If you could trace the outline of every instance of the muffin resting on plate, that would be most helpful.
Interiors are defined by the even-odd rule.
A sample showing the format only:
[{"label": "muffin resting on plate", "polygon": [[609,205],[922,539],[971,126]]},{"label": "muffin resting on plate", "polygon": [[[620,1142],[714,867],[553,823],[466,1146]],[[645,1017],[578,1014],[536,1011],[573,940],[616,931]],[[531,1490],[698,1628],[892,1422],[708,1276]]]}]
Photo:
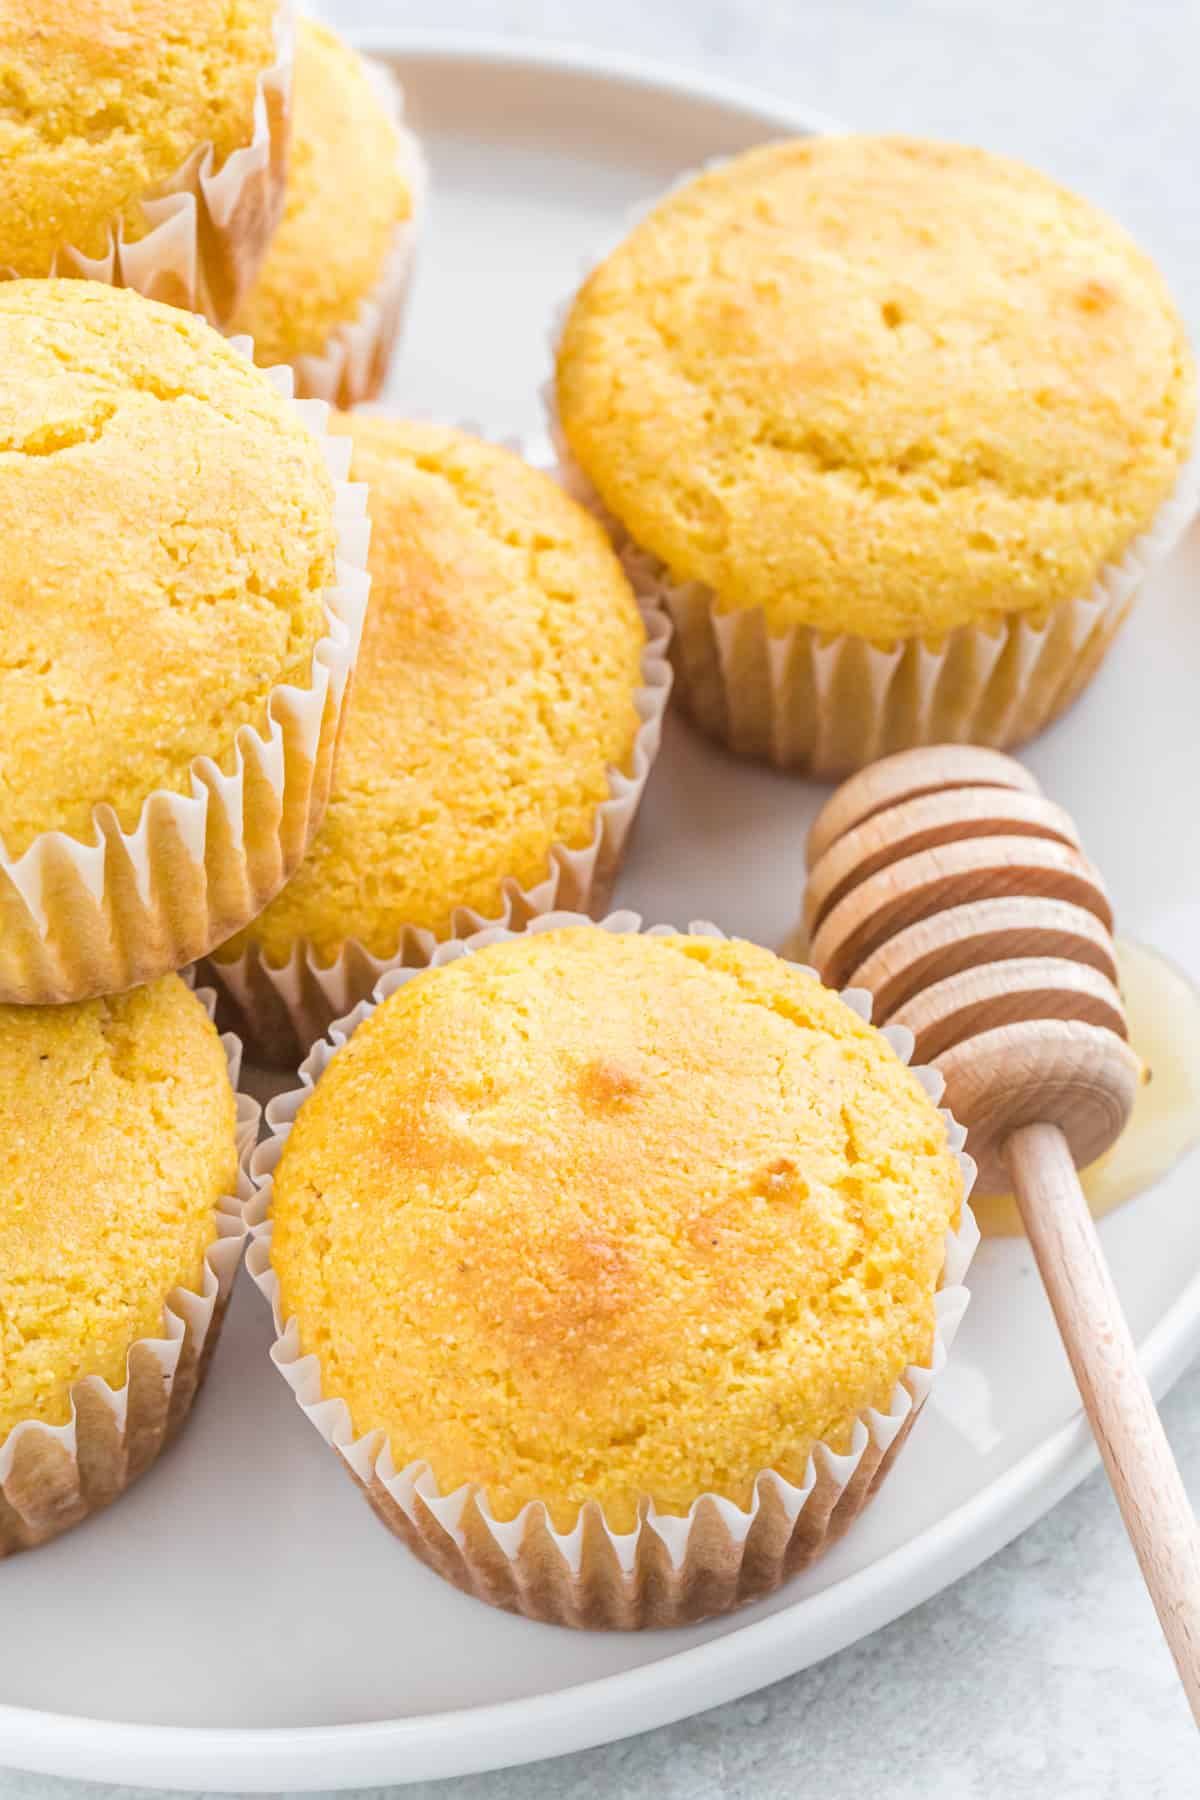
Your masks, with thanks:
[{"label": "muffin resting on plate", "polygon": [[256,280],[228,329],[253,337],[255,360],[262,366],[289,362],[296,372],[297,392],[347,406],[369,399],[382,383],[402,318],[416,244],[416,212],[423,174],[415,139],[399,125],[398,93],[383,67],[370,66],[329,28],[303,18],[298,23],[294,113],[284,217]]},{"label": "muffin resting on plate", "polygon": [[337,493],[322,444],[269,380],[202,320],[100,283],[61,280],[0,282],[0,530],[5,548],[0,570],[0,737],[4,745],[0,806],[0,1000],[60,1001],[119,989],[182,965],[229,935],[268,900],[299,861],[320,816],[363,596],[346,594],[335,562]]},{"label": "muffin resting on plate", "polygon": [[232,311],[260,262],[283,208],[291,70],[289,0],[157,0],[148,5],[112,0],[0,0],[0,88],[7,100],[0,114],[0,271],[19,276],[88,275],[223,319]]},{"label": "muffin resting on plate", "polygon": [[202,1004],[177,975],[125,995],[60,1007],[0,1007],[0,1556],[42,1542],[114,1498],[153,1461],[184,1421],[214,1346],[240,1252],[242,1231],[237,1209],[236,1109],[226,1052]]},{"label": "muffin resting on plate", "polygon": [[[298,1110],[273,1172],[269,1255],[281,1327],[280,1366],[316,1357],[321,1396],[344,1401],[350,1425],[340,1444],[382,1432],[391,1462],[350,1460],[386,1519],[427,1561],[482,1596],[561,1623],[623,1625],[677,1623],[766,1591],[813,1556],[864,1504],[923,1392],[941,1328],[938,1292],[965,1191],[944,1117],[886,1039],[807,972],[747,943],[579,925],[492,941],[429,970],[386,976],[383,1000],[330,1059],[323,1045],[305,1067],[318,1084]],[[465,1487],[471,1492],[451,1540],[435,1503]],[[639,1537],[619,1567],[611,1533]]]},{"label": "muffin resting on plate", "polygon": [[564,446],[627,543],[655,568],[676,625],[677,668],[684,705],[699,725],[737,750],[828,773],[913,744],[954,739],[1009,746],[1036,733],[1078,694],[1110,644],[1146,568],[1164,553],[1194,506],[1195,475],[1181,481],[1194,430],[1194,374],[1183,328],[1155,266],[1111,220],[1031,169],[982,151],[905,139],[842,135],[770,144],[710,170],[667,195],[590,275],[571,305],[558,347],[556,399]]},{"label": "muffin resting on plate", "polygon": [[355,414],[333,423],[353,441],[352,475],[369,484],[372,596],[327,815],[309,856],[282,894],[213,959],[213,972],[241,1003],[241,1026],[258,1056],[295,1061],[332,1020],[369,992],[386,960],[424,961],[436,940],[476,929],[486,919],[517,923],[554,907],[601,907],[607,897],[657,741],[669,673],[657,643],[650,645],[633,591],[600,526],[549,477],[514,453],[456,429]]}]

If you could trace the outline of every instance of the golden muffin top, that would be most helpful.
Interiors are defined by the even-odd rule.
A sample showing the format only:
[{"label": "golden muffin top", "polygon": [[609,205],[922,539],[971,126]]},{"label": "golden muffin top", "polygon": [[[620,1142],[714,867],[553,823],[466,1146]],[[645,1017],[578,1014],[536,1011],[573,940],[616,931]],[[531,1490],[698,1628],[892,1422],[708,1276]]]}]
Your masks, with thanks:
[{"label": "golden muffin top", "polygon": [[15,855],[47,828],[90,838],[92,808],[107,802],[129,830],[152,790],[189,791],[191,761],[203,753],[226,763],[241,725],[267,726],[267,695],[282,681],[309,685],[312,650],[326,627],[322,591],[334,581],[334,492],[319,443],[260,373],[202,320],[99,282],[0,282],[0,743],[0,841]]},{"label": "golden muffin top", "polygon": [[26,276],[48,275],[57,249],[67,245],[95,257],[107,250],[111,228],[123,223],[127,239],[140,237],[146,227],[140,203],[173,177],[197,147],[212,144],[217,167],[234,150],[252,141],[257,78],[274,61],[274,26],[279,0],[0,0],[0,266]]},{"label": "golden muffin top", "polygon": [[[335,326],[355,318],[360,304],[380,281],[398,225],[412,214],[412,196],[399,164],[399,141],[393,117],[370,81],[364,61],[329,28],[302,17],[298,22],[293,122],[285,212],[254,286],[228,329],[253,336],[256,361],[263,366],[322,351]],[[347,196],[352,196],[352,217],[347,214]]]},{"label": "golden muffin top", "polygon": [[634,706],[645,633],[631,589],[601,527],[554,482],[511,452],[454,429],[357,414],[335,417],[334,429],[353,438],[352,478],[369,484],[372,595],[326,818],[303,866],[271,904],[224,952],[232,955],[253,939],[273,964],[284,963],[295,941],[305,938],[325,961],[353,938],[381,957],[393,954],[405,923],[447,934],[460,905],[493,917],[499,910],[506,876],[530,887],[546,876],[551,845],[584,846],[593,834],[596,808],[609,794],[608,770],[629,760],[639,723]]},{"label": "golden muffin top", "polygon": [[1018,611],[1040,620],[1056,603],[1086,594],[1102,565],[1120,557],[1170,493],[1193,434],[1194,373],[1182,326],[1156,268],[1120,228],[1086,202],[1018,163],[977,150],[900,138],[840,135],[770,144],[734,159],[669,194],[584,283],[561,337],[557,405],[570,450],[619,522],[676,577],[714,588],[724,609],[763,608],[774,631],[799,625],[886,642]]},{"label": "golden muffin top", "polygon": [[297,1319],[303,1351],[319,1356],[324,1394],[345,1399],[357,1434],[383,1428],[397,1463],[427,1458],[443,1491],[478,1481],[500,1518],[541,1497],[562,1529],[591,1497],[619,1529],[632,1524],[639,1495],[676,1514],[707,1490],[747,1504],[755,1475],[769,1468],[798,1479],[816,1439],[844,1446],[861,1409],[888,1403],[903,1368],[930,1355],[946,1231],[959,1216],[963,1183],[939,1113],[884,1039],[809,974],[746,942],[625,935],[580,926],[520,937],[419,975],[382,1004],[338,1053],[301,1109],[274,1177],[272,1256],[286,1317]]},{"label": "golden muffin top", "polygon": [[122,1386],[128,1349],[138,1338],[162,1336],[164,1302],[176,1286],[200,1291],[204,1254],[216,1236],[216,1202],[236,1190],[235,1100],[220,1039],[199,1001],[175,974],[119,996],[54,1007],[0,1006],[0,1441],[22,1420],[66,1423],[71,1385],[90,1374]]}]

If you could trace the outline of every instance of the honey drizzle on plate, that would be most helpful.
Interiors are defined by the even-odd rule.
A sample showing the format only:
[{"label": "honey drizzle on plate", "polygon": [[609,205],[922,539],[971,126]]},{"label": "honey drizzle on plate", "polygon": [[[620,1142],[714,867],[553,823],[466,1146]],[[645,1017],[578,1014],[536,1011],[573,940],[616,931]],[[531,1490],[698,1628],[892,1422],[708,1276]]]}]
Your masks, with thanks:
[{"label": "honey drizzle on plate", "polygon": [[[1124,997],[1131,1044],[1148,1070],[1127,1128],[1112,1149],[1082,1173],[1081,1181],[1094,1217],[1100,1218],[1157,1183],[1200,1139],[1200,992],[1174,964],[1144,945],[1119,939],[1116,946],[1121,991]],[[988,1236],[1021,1236],[1021,1220],[1012,1196],[975,1194],[971,1203],[982,1233]]]}]

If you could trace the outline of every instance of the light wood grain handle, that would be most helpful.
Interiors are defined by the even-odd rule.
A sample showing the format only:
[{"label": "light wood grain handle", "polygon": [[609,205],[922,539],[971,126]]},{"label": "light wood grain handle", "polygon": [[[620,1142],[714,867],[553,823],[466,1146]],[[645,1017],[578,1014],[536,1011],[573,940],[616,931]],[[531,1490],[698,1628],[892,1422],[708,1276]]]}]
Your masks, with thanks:
[{"label": "light wood grain handle", "polygon": [[1128,1042],[1112,943],[1112,912],[1101,878],[1082,852],[1074,827],[1021,766],[991,750],[939,745],[887,758],[854,776],[831,796],[810,833],[806,917],[810,959],[828,985],[866,987],[875,997],[877,1022],[896,1020],[913,1031],[920,1060],[931,1059],[946,1082],[945,1103],[965,1130],[983,1192],[1016,1191],[1020,1211],[1123,1517],[1198,1725],[1200,1721],[1200,1533],[1150,1394],[1076,1174],[1115,1142],[1131,1113],[1142,1069]]},{"label": "light wood grain handle", "polygon": [[1030,1123],[1009,1136],[1004,1152],[1023,1220],[1089,1418],[1132,1543],[1196,1721],[1200,1726],[1200,1539],[1193,1511],[1147,1384],[1066,1141],[1055,1125]]}]

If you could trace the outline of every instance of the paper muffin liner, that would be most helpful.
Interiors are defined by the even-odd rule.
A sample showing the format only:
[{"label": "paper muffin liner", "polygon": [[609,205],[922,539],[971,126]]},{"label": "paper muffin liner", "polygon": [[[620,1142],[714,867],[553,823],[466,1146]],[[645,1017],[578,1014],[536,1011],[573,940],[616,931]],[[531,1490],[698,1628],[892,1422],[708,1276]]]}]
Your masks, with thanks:
[{"label": "paper muffin liner", "polygon": [[[608,772],[609,796],[598,805],[590,842],[576,849],[559,842],[549,848],[545,877],[528,889],[509,876],[500,883],[499,913],[492,919],[464,906],[453,913],[448,937],[460,940],[494,927],[516,930],[542,914],[561,909],[597,916],[607,909],[659,746],[672,682],[669,620],[649,591],[633,584],[646,631],[640,686],[633,697],[639,724],[633,743],[628,773],[613,765]],[[425,927],[407,922],[399,928],[393,954],[378,958],[359,941],[349,940],[333,960],[323,964],[310,942],[298,940],[284,965],[273,967],[256,944],[248,944],[236,958],[209,957],[205,970],[234,1004],[238,1029],[252,1058],[275,1067],[295,1066],[327,1028],[371,992],[381,975],[397,963],[416,969],[429,965],[441,938]],[[512,439],[507,446],[535,463],[530,447]]]},{"label": "paper muffin liner", "polygon": [[[358,650],[368,591],[366,488],[347,480],[350,440],[327,435],[322,402],[291,402],[318,439],[335,484],[336,584],[324,592],[325,630],[314,647],[309,685],[281,684],[268,694],[266,727],[241,727],[232,746],[227,773],[210,756],[193,759],[189,793],[156,790],[146,798],[135,826],[126,832],[108,805],[95,807],[90,843],[57,830],[42,833],[16,858],[0,849],[0,1002],[60,1003],[123,990],[193,962],[257,915],[299,865],[325,811],[344,699]],[[287,367],[263,372],[282,397],[291,396],[292,373]],[[247,354],[250,340],[235,340]]]},{"label": "paper muffin liner", "polygon": [[68,245],[60,247],[47,274],[79,277],[135,289],[150,298],[204,314],[217,326],[230,318],[252,283],[283,213],[294,65],[294,14],[292,0],[281,0],[275,20],[273,61],[257,78],[251,142],[229,153],[217,169],[213,143],[198,144],[174,175],[140,200],[146,230],[135,240],[126,240],[123,220],[112,225],[106,249],[96,258]]},{"label": "paper muffin liner", "polygon": [[322,400],[344,410],[374,398],[383,385],[404,319],[415,270],[428,196],[428,171],[418,140],[403,122],[403,94],[400,85],[385,66],[364,58],[371,84],[393,117],[400,143],[399,167],[412,201],[410,216],[398,225],[380,280],[361,303],[354,318],[336,325],[320,354],[299,354],[291,359],[298,395]]},{"label": "paper muffin liner", "polygon": [[[242,1051],[234,1034],[222,1034],[230,1081],[237,1095],[236,1141],[239,1167],[237,1193],[217,1201],[216,1238],[205,1254],[200,1292],[176,1287],[164,1303],[162,1335],[135,1340],[127,1355],[125,1384],[115,1390],[99,1376],[84,1377],[71,1388],[71,1419],[60,1427],[29,1419],[0,1439],[0,1558],[44,1543],[111,1503],[145,1472],[181,1430],[208,1371],[248,1234],[243,1215],[254,1194],[248,1166],[258,1135],[261,1113],[255,1100],[237,1091]],[[207,989],[197,993],[212,1018],[216,996]]]},{"label": "paper muffin liner", "polygon": [[[943,1110],[950,1145],[964,1172],[964,1195],[959,1226],[947,1234],[930,1365],[905,1368],[886,1410],[868,1409],[856,1419],[848,1452],[817,1444],[799,1485],[768,1469],[758,1476],[748,1508],[712,1493],[699,1497],[684,1516],[660,1513],[648,1497],[640,1503],[635,1529],[620,1533],[608,1524],[598,1501],[586,1502],[570,1532],[558,1531],[540,1500],[526,1504],[512,1521],[497,1521],[481,1488],[469,1483],[443,1495],[428,1464],[418,1460],[397,1468],[390,1444],[378,1430],[356,1438],[345,1402],[323,1397],[318,1358],[301,1353],[298,1326],[281,1317],[279,1284],[270,1262],[272,1175],[297,1114],[335,1054],[375,1007],[420,971],[398,965],[381,977],[371,1002],[362,1002],[315,1044],[300,1071],[301,1087],[270,1102],[266,1116],[270,1132],[250,1163],[257,1192],[245,1215],[252,1234],[246,1266],[272,1307],[277,1333],[271,1356],[307,1417],[339,1456],[383,1522],[424,1562],[458,1587],[495,1606],[541,1621],[587,1629],[670,1627],[693,1623],[768,1595],[836,1542],[868,1504],[889,1471],[945,1361],[969,1298],[963,1278],[980,1236],[968,1203],[975,1172],[961,1127]],[[519,934],[495,928],[438,947],[430,960],[434,967]],[[529,933],[595,922],[562,912],[531,921]],[[619,911],[593,927],[619,933],[642,930],[638,914]],[[912,1055],[912,1034],[891,1026],[882,1033],[906,1063]],[[922,1086],[936,1103],[943,1091],[942,1077],[933,1069],[913,1068]],[[870,996],[850,989],[841,996],[862,1018],[870,1017]],[[691,934],[723,937],[711,924],[692,924]],[[655,926],[650,934],[671,933],[671,926]]]},{"label": "paper muffin liner", "polygon": [[[1194,443],[1172,491],[1147,529],[1130,543],[1120,560],[1103,566],[1088,593],[1057,604],[1040,626],[1019,613],[992,616],[929,640],[915,636],[886,646],[848,633],[828,634],[803,626],[772,633],[763,609],[723,607],[720,594],[700,582],[680,582],[609,513],[567,444],[557,413],[554,365],[574,292],[556,307],[550,337],[552,369],[542,394],[564,481],[572,493],[605,521],[626,566],[654,593],[674,624],[675,691],[680,708],[699,729],[734,752],[821,777],[842,776],[896,750],[959,741],[1012,750],[1036,736],[1071,705],[1095,674],[1149,574],[1167,558],[1200,507],[1200,444]],[[585,278],[664,197],[728,159],[717,158],[680,176],[663,194],[629,212],[619,232],[582,266]]]}]

